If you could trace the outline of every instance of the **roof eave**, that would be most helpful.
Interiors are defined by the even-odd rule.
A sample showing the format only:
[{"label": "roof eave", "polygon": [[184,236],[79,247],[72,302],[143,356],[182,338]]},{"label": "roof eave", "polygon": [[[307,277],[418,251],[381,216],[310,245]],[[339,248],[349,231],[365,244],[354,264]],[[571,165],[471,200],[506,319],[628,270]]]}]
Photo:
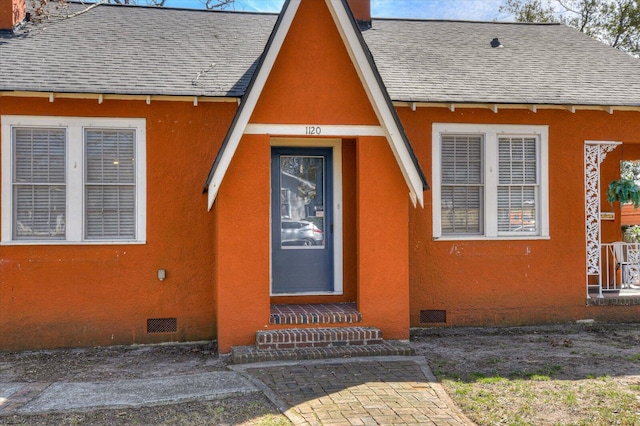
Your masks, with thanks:
[{"label": "roof eave", "polygon": [[276,22],[243,97],[216,157],[205,182],[203,192],[208,192],[208,210],[212,207],[225,174],[252,113],[267,78],[294,17],[301,0],[286,0]]},{"label": "roof eave", "polygon": [[[412,201],[424,206],[423,191],[428,190],[429,186],[425,176],[406,134],[384,83],[375,63],[374,59],[348,6],[347,0],[326,0],[334,19],[340,20],[342,25],[338,29],[346,29],[347,25],[350,27],[357,43],[348,43],[348,35],[341,32],[345,45],[352,48],[349,53],[361,79],[372,104],[376,109],[376,113],[387,133],[387,138],[409,188]],[[342,4],[342,9],[336,9],[334,1]],[[362,67],[362,60],[366,61],[367,67]],[[359,52],[352,50],[359,48]]]}]

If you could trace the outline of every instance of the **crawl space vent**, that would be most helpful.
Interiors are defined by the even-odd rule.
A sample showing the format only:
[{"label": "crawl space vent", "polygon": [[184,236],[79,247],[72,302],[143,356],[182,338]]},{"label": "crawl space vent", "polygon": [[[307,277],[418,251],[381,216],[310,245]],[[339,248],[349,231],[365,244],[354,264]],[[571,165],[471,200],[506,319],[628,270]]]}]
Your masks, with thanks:
[{"label": "crawl space vent", "polygon": [[425,324],[446,323],[446,310],[420,310],[420,323]]},{"label": "crawl space vent", "polygon": [[177,318],[157,318],[153,319],[147,319],[147,333],[170,333],[177,332]]}]

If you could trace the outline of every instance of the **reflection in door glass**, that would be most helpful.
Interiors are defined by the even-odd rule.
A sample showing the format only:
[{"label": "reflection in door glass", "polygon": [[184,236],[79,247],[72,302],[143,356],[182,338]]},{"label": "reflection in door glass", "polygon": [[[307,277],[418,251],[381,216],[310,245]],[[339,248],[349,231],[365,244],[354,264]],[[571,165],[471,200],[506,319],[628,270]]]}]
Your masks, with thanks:
[{"label": "reflection in door glass", "polygon": [[325,209],[324,202],[324,156],[301,156],[281,155],[280,160],[280,205],[281,227],[281,248],[324,248],[324,233],[325,229],[324,216]]}]

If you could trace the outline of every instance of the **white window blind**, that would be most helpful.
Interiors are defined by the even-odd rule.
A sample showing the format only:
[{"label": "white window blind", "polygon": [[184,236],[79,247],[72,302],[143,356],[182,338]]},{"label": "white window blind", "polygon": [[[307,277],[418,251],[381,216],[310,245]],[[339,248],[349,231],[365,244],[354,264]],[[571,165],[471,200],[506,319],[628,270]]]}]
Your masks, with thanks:
[{"label": "white window blind", "polygon": [[65,178],[66,140],[65,129],[23,128],[14,128],[12,137],[13,143],[13,177],[12,181],[13,193],[13,239],[64,239],[65,235],[66,209],[66,182]]},{"label": "white window blind", "polygon": [[135,132],[131,130],[85,129],[85,159],[86,163],[85,194],[85,239],[135,239],[136,212],[135,197],[136,192],[135,183]]},{"label": "white window blind", "polygon": [[467,136],[446,135],[442,137],[441,160],[441,171],[442,175],[441,182],[442,232],[448,234],[462,233],[467,234],[482,234],[483,179],[482,166],[483,159],[482,150],[482,137],[477,135]]},{"label": "white window blind", "polygon": [[537,161],[537,138],[513,137],[501,137],[498,141],[498,155],[499,159],[498,168],[498,232],[536,232],[537,203],[536,198],[538,184]]}]

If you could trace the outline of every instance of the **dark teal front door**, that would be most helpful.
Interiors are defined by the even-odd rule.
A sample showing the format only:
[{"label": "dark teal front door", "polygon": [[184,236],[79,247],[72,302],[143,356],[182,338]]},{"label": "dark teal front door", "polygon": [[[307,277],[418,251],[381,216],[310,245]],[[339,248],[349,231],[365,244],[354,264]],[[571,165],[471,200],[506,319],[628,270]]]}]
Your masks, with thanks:
[{"label": "dark teal front door", "polygon": [[334,292],[333,238],[333,202],[332,150],[328,148],[310,148],[272,147],[271,170],[272,294],[306,294]]}]

